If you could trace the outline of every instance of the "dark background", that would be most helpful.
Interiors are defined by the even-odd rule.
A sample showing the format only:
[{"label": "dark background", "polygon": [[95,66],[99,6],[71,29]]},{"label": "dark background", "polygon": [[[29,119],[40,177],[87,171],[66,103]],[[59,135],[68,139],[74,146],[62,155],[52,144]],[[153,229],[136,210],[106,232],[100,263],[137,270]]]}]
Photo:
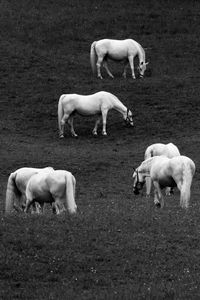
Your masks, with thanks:
[{"label": "dark background", "polygon": [[[102,0],[10,1],[3,0],[0,4],[0,148],[0,295],[1,299],[196,299],[200,297],[199,279],[200,268],[199,173],[199,149],[200,144],[199,121],[199,107],[200,5],[198,1],[119,0],[111,1]],[[79,209],[77,216],[54,216],[47,205],[44,215],[33,215],[15,214],[5,217],[4,210],[6,185],[9,173],[22,166],[37,167],[50,166],[71,171],[77,179],[76,201]],[[180,209],[178,190],[174,196],[165,198],[165,207],[161,210],[154,208],[153,197],[146,199],[144,195],[137,197],[132,192],[132,170],[143,160],[145,148],[155,142],[175,143],[182,154],[192,158],[196,165],[196,173],[193,182],[189,211]],[[134,112],[135,128],[125,128],[121,115],[113,111],[108,113],[107,128],[108,136],[94,138],[91,133],[94,123],[94,118],[75,117],[75,128],[80,138],[72,138],[67,127],[65,140],[58,139],[57,114],[57,105],[60,95],[64,93],[91,94],[103,89],[114,94]],[[100,81],[92,74],[89,59],[90,44],[102,38],[135,39],[146,49],[146,58],[149,62],[144,80],[131,80],[130,69],[127,80],[122,79],[123,65],[111,62],[109,66],[116,78],[111,80],[103,70],[104,79]]]}]

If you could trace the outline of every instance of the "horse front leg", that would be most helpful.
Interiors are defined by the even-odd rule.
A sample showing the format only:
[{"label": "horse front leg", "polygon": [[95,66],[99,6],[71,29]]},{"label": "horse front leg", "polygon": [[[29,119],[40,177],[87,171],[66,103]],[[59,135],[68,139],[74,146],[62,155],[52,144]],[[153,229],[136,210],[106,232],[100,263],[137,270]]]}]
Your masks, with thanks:
[{"label": "horse front leg", "polygon": [[27,198],[25,207],[24,212],[27,213],[28,213],[28,211],[30,207],[33,202],[33,200],[29,198]]},{"label": "horse front leg", "polygon": [[135,79],[134,66],[134,57],[133,56],[129,56],[128,58],[131,70],[132,74],[132,78]]},{"label": "horse front leg", "polygon": [[154,204],[159,207],[161,206],[162,209],[164,206],[164,201],[161,190],[160,186],[158,182],[154,181],[153,183],[155,188],[154,191]]},{"label": "horse front leg", "polygon": [[103,65],[106,70],[108,75],[112,78],[114,78],[113,74],[112,74],[108,68],[108,65],[106,61],[105,62],[104,60]]},{"label": "horse front leg", "polygon": [[68,120],[68,124],[70,125],[71,129],[71,135],[74,137],[78,137],[78,136],[75,132],[73,124],[73,117],[70,117]]},{"label": "horse front leg", "polygon": [[98,118],[95,123],[95,125],[93,131],[92,130],[93,135],[97,136],[97,132],[98,126],[100,122],[101,116],[99,117]]},{"label": "horse front leg", "polygon": [[146,196],[149,197],[150,195],[151,190],[151,186],[152,182],[151,177],[147,177],[145,178],[146,186]]},{"label": "horse front leg", "polygon": [[102,110],[102,124],[103,122],[102,127],[102,135],[106,136],[107,135],[106,128],[106,123],[108,110],[107,109],[103,109],[105,110]]}]

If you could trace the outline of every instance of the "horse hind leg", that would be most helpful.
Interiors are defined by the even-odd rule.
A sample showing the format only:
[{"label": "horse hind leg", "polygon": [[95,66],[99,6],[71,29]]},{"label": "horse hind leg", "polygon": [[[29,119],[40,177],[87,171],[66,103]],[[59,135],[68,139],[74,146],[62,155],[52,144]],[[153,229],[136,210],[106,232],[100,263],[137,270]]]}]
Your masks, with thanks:
[{"label": "horse hind leg", "polygon": [[180,206],[183,208],[187,209],[189,205],[189,202],[191,193],[190,188],[190,184],[188,184],[188,183],[184,181],[182,184],[181,182],[177,184],[177,186],[180,191]]},{"label": "horse hind leg", "polygon": [[95,123],[95,124],[94,128],[92,132],[94,136],[97,136],[97,132],[98,126],[100,123],[101,117],[102,116],[98,117]]},{"label": "horse hind leg", "polygon": [[166,197],[167,196],[171,196],[174,192],[172,187],[166,187],[165,192]]},{"label": "horse hind leg", "polygon": [[68,120],[68,124],[70,125],[71,131],[71,135],[74,137],[78,137],[78,136],[75,131],[74,129],[73,122],[73,117],[69,117]]},{"label": "horse hind leg", "polygon": [[52,210],[54,214],[58,215],[67,210],[65,209],[64,205],[61,200],[56,198],[54,202],[51,203],[52,207]]},{"label": "horse hind leg", "polygon": [[126,75],[127,69],[129,62],[130,61],[126,61],[124,65],[124,70],[122,74],[122,75],[126,80]]},{"label": "horse hind leg", "polygon": [[98,56],[97,63],[96,62],[97,70],[97,77],[101,79],[103,79],[102,75],[101,74],[101,70],[100,70],[102,62],[103,62],[103,58],[105,57],[101,56]]},{"label": "horse hind leg", "polygon": [[32,208],[31,213],[34,214],[34,213],[37,214],[42,214],[43,212],[44,203],[39,204],[38,202],[33,202],[32,204]]},{"label": "horse hind leg", "polygon": [[103,66],[107,72],[108,75],[112,78],[114,78],[113,74],[111,73],[108,67],[107,61],[104,61],[103,64]]},{"label": "horse hind leg", "polygon": [[64,138],[64,129],[67,119],[68,121],[69,115],[65,114],[64,115],[61,120],[60,123],[59,137],[62,138]]}]

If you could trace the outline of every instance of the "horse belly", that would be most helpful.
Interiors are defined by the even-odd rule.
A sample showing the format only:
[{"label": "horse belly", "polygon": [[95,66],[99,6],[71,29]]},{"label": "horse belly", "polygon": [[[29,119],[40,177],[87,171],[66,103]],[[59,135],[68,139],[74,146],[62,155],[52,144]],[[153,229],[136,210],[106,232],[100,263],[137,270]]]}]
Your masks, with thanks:
[{"label": "horse belly", "polygon": [[167,177],[159,179],[159,184],[161,188],[170,187],[175,187],[176,185],[176,183],[172,177],[170,176],[171,177]]},{"label": "horse belly", "polygon": [[54,199],[52,197],[51,193],[50,193],[46,191],[46,192],[41,193],[37,195],[35,195],[35,201],[39,202],[40,203],[47,202],[45,203],[50,203],[54,201]]},{"label": "horse belly", "polygon": [[[40,203],[41,202],[52,202],[52,196],[47,186],[43,185],[45,186],[40,186],[41,184],[37,182],[35,185],[31,186],[32,199]],[[36,184],[38,183],[38,185]]]},{"label": "horse belly", "polygon": [[84,103],[84,105],[80,105],[76,108],[76,112],[81,115],[84,116],[92,115],[100,113],[101,109],[100,111],[100,106],[95,103],[91,103],[91,102],[89,103]]},{"label": "horse belly", "polygon": [[112,51],[108,51],[107,56],[108,58],[112,60],[121,61],[127,59],[128,55],[127,53],[127,49],[124,49],[120,47],[121,48],[115,49],[110,50]]}]

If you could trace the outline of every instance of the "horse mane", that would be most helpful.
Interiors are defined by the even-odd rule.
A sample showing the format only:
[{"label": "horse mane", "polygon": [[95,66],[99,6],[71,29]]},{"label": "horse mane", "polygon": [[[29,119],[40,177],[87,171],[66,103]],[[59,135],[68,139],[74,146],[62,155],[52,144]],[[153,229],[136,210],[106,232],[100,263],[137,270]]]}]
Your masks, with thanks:
[{"label": "horse mane", "polygon": [[156,157],[151,157],[147,159],[142,162],[139,168],[143,170],[140,171],[149,172],[150,172],[150,170],[152,163],[155,158]]},{"label": "horse mane", "polygon": [[120,109],[119,113],[121,110],[122,107],[124,111],[123,113],[124,113],[127,111],[127,107],[120,101],[118,97],[112,94],[111,94],[113,99],[114,99],[116,103],[117,101],[118,106],[119,104]]},{"label": "horse mane", "polygon": [[[145,62],[145,52],[142,46],[138,43],[138,45],[140,49],[141,53],[142,52],[143,57],[142,60],[144,64]],[[141,57],[141,56],[140,52],[138,52],[139,60]]]}]

